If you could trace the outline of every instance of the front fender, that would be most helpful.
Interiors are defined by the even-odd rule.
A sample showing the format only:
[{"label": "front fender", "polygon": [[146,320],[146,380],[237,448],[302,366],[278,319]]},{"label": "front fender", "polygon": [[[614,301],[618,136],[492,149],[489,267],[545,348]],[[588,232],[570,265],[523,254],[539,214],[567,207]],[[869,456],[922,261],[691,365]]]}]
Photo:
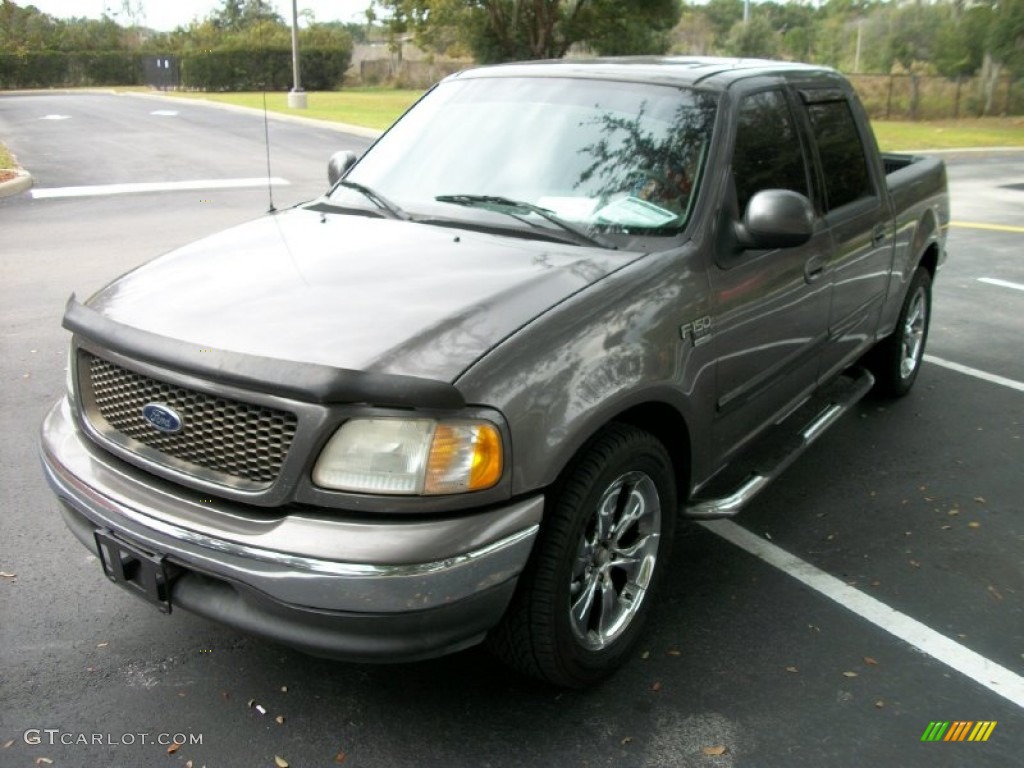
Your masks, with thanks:
[{"label": "front fender", "polygon": [[713,411],[714,393],[712,345],[694,346],[691,333],[684,338],[681,327],[709,314],[708,280],[701,254],[692,246],[644,257],[557,306],[491,351],[456,382],[469,403],[485,403],[502,410],[511,428],[513,459],[513,494],[525,493],[549,486],[584,443],[613,418],[638,405],[656,404],[676,410],[694,438],[690,477],[701,475],[700,460],[709,455],[710,415]]}]

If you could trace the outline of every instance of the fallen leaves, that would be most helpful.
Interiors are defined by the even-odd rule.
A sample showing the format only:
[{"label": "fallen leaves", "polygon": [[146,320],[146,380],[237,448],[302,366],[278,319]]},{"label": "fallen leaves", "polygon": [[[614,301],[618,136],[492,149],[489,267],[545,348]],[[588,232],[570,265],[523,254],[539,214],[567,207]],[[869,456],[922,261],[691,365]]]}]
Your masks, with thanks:
[{"label": "fallen leaves", "polygon": [[98,648],[102,648],[106,647],[110,644],[109,643],[105,641],[106,642],[101,642],[96,644],[97,649]]},{"label": "fallen leaves", "polygon": [[883,708],[885,705],[885,701],[880,699],[875,701],[874,706],[879,709]]},{"label": "fallen leaves", "polygon": [[974,529],[980,528],[981,527],[981,523],[976,521],[972,521],[968,523],[968,527]]},{"label": "fallen leaves", "polygon": [[864,656],[864,662],[869,665],[873,666],[877,666],[879,663],[877,660],[869,656]]},{"label": "fallen leaves", "polygon": [[282,715],[277,715],[279,716],[275,717],[275,722],[280,725],[283,725],[285,721],[285,717]]},{"label": "fallen leaves", "polygon": [[340,751],[335,755],[334,759],[334,763],[340,765],[344,763],[348,755],[342,750],[338,750]]},{"label": "fallen leaves", "polygon": [[651,685],[651,690],[656,693],[662,691],[662,684],[659,680]]},{"label": "fallen leaves", "polygon": [[289,763],[283,758],[275,754],[274,759],[275,765],[278,768],[289,768]]},{"label": "fallen leaves", "polygon": [[622,739],[621,738],[620,745],[625,746],[633,742],[633,737],[629,736],[627,736]]},{"label": "fallen leaves", "polygon": [[13,581],[17,578],[17,574],[12,572],[0,571],[0,578],[7,580]]},{"label": "fallen leaves", "polygon": [[859,676],[857,672],[851,671],[845,671],[841,674],[845,677],[850,678],[855,678]]},{"label": "fallen leaves", "polygon": [[34,761],[35,765],[39,766],[46,765],[52,765],[54,761],[52,759],[45,757],[39,757]]},{"label": "fallen leaves", "polygon": [[176,753],[180,749],[181,743],[174,743],[167,747],[167,754],[172,755]]},{"label": "fallen leaves", "polygon": [[702,751],[704,755],[709,756],[720,756],[726,753],[727,749],[724,745],[716,745],[714,746],[704,747]]},{"label": "fallen leaves", "polygon": [[3,749],[7,749],[11,747],[15,742],[15,740],[13,739],[9,739],[3,743],[2,746]]},{"label": "fallen leaves", "polygon": [[288,692],[288,688],[286,685],[282,685],[280,689],[282,691],[280,692],[286,693]]},{"label": "fallen leaves", "polygon": [[995,599],[1000,602],[1003,598],[1002,594],[992,585],[987,586],[987,592]]},{"label": "fallen leaves", "polygon": [[795,666],[788,666],[785,668],[787,672],[794,673],[798,673],[799,669]]}]

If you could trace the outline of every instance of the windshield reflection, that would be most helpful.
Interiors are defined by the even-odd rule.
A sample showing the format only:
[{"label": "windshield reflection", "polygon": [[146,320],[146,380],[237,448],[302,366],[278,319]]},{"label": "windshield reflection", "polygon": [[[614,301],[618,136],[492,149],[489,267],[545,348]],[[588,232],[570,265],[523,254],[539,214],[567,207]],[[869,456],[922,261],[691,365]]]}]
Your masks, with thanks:
[{"label": "windshield reflection", "polygon": [[[544,209],[528,214],[545,227],[553,226],[545,212],[586,232],[671,235],[684,229],[698,192],[716,109],[715,96],[674,86],[558,78],[485,77],[445,82],[432,91],[361,159],[346,178],[375,191],[418,219],[486,219],[489,225],[522,226],[520,222],[487,207],[459,205],[451,200],[479,196],[501,197]],[[367,204],[355,190],[338,187],[332,192],[331,201],[354,207]]]}]

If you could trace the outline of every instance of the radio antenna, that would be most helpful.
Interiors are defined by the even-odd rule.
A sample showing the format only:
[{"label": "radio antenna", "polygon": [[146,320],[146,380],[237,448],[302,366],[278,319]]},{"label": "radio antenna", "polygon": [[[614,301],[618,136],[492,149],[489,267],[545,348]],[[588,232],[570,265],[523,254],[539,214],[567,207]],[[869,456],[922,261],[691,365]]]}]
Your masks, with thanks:
[{"label": "radio antenna", "polygon": [[263,98],[264,125],[266,156],[267,176],[267,187],[269,204],[268,213],[273,213],[277,210],[274,205],[272,187],[271,156],[269,134],[269,124],[267,110],[267,102],[266,87],[264,83]]},{"label": "radio antenna", "polygon": [[265,41],[266,23],[262,21],[257,21],[260,25],[260,43],[264,59],[264,72],[262,94],[266,159],[267,174],[268,208],[267,213],[273,214],[276,210],[274,204],[272,186],[271,153],[269,134],[269,125],[267,103],[267,84],[270,67],[270,58],[267,51]]}]

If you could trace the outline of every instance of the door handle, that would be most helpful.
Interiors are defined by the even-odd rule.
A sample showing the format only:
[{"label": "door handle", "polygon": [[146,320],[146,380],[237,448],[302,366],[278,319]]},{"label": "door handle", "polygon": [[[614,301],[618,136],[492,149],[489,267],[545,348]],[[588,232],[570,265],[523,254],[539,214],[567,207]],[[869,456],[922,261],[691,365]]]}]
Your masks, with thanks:
[{"label": "door handle", "polygon": [[820,255],[814,255],[805,262],[804,270],[805,280],[809,283],[819,278],[824,273],[825,267],[824,258]]},{"label": "door handle", "polygon": [[873,229],[871,235],[871,242],[872,246],[879,246],[886,240],[886,227],[882,224],[878,224]]}]

